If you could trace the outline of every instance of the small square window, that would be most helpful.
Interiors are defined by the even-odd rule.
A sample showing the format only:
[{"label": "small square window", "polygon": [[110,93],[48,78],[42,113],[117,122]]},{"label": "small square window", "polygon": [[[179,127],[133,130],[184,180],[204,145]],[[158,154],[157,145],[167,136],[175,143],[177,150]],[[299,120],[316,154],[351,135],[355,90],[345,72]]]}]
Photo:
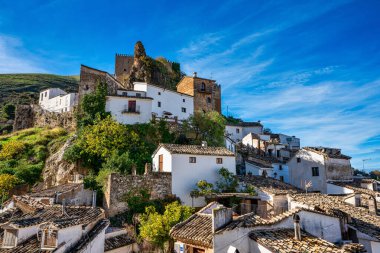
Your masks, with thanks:
[{"label": "small square window", "polygon": [[282,170],[283,169],[282,165],[279,165],[279,170]]},{"label": "small square window", "polygon": [[319,167],[312,167],[312,176],[314,177],[315,176],[319,176]]},{"label": "small square window", "polygon": [[279,178],[281,182],[284,182],[284,176],[280,176]]},{"label": "small square window", "polygon": [[136,93],[136,97],[141,97],[141,93]]},{"label": "small square window", "polygon": [[218,164],[222,164],[223,162],[223,158],[216,158],[216,163]]},{"label": "small square window", "polygon": [[181,109],[183,113],[186,113],[186,108],[182,107]]},{"label": "small square window", "polygon": [[196,157],[189,157],[189,163],[196,163]]},{"label": "small square window", "polygon": [[183,102],[185,102],[185,99],[183,99]]},{"label": "small square window", "polygon": [[297,159],[297,163],[301,163],[301,158],[298,157]]},{"label": "small square window", "polygon": [[236,133],[240,133],[240,129],[236,128]]},{"label": "small square window", "polygon": [[161,103],[162,102],[158,101],[158,107],[161,107]]},{"label": "small square window", "polygon": [[158,95],[161,95],[161,92],[158,92]]}]

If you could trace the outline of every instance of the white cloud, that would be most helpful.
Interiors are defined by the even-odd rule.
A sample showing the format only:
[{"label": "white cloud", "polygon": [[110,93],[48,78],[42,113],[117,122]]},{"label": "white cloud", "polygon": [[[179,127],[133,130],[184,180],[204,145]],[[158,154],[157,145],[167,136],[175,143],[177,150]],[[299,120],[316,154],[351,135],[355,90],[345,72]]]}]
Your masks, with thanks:
[{"label": "white cloud", "polygon": [[0,35],[0,73],[39,73],[48,72],[43,68],[41,67],[39,61],[35,57],[25,50],[22,43],[19,39],[12,37],[8,36]]}]

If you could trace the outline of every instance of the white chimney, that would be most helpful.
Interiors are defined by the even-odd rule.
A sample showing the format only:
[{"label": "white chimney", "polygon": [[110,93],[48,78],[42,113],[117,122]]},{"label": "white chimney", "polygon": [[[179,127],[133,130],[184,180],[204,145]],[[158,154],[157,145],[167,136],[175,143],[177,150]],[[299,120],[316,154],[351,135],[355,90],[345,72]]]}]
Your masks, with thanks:
[{"label": "white chimney", "polygon": [[207,141],[202,141],[201,146],[203,148],[207,148],[208,144],[207,146]]},{"label": "white chimney", "polygon": [[97,206],[96,205],[97,192],[95,189],[92,194],[92,206],[93,208]]},{"label": "white chimney", "polygon": [[233,209],[222,206],[220,207],[219,207],[212,209],[212,231],[214,232],[220,228],[224,226],[232,221],[232,210]]},{"label": "white chimney", "polygon": [[293,217],[294,225],[295,239],[297,240],[301,240],[301,235],[300,222],[300,218],[298,214],[294,214]]},{"label": "white chimney", "polygon": [[197,72],[193,72],[193,77],[196,78],[197,76]]}]

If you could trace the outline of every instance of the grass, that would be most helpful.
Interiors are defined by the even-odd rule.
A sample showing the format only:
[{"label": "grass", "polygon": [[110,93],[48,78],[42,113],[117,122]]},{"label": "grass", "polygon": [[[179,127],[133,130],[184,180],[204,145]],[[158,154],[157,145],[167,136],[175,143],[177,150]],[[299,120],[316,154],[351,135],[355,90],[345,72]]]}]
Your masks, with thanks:
[{"label": "grass", "polygon": [[24,183],[32,185],[41,179],[41,175],[44,164],[48,154],[56,152],[65,142],[71,134],[62,128],[44,129],[46,128],[31,128],[6,135],[0,136],[0,174],[10,174],[14,175]]}]

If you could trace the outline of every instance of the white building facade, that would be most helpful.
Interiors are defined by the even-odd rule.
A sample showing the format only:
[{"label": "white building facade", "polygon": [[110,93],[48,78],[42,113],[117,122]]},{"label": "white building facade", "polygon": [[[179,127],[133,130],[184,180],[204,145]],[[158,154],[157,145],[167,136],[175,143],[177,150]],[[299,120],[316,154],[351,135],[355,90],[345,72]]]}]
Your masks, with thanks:
[{"label": "white building facade", "polygon": [[39,105],[45,110],[52,112],[56,112],[60,113],[73,111],[74,107],[78,105],[78,94],[76,93],[67,93],[61,89],[57,88],[51,88],[53,89],[48,89],[41,92],[40,93],[39,101]]},{"label": "white building facade", "polygon": [[259,135],[263,134],[263,125],[259,122],[240,122],[238,123],[227,123],[225,127],[225,134],[231,139],[236,142],[242,141],[243,137],[244,137],[248,134],[251,133]]},{"label": "white building facade", "polygon": [[184,204],[197,207],[204,206],[204,198],[192,198],[189,193],[196,188],[196,184],[201,180],[206,180],[207,182],[215,184],[218,179],[218,172],[222,167],[234,174],[236,174],[236,163],[234,153],[222,147],[204,147],[192,145],[161,144],[157,149],[152,156],[152,171],[157,172],[170,172],[172,175],[172,193],[179,197]]}]

